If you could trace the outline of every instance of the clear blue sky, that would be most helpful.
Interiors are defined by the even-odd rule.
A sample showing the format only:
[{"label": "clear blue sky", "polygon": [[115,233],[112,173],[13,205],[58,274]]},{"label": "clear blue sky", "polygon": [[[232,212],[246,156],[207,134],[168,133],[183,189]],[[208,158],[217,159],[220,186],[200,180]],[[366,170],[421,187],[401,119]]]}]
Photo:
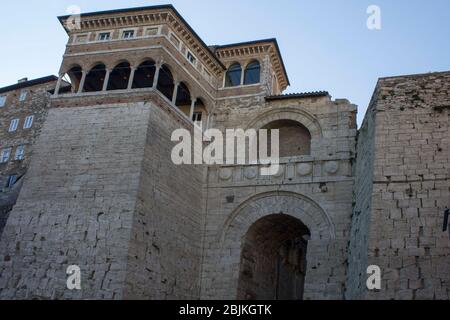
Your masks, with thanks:
[{"label": "clear blue sky", "polygon": [[[183,0],[163,1],[111,0],[105,1],[65,0],[53,1],[49,0],[31,1],[13,1],[2,1],[0,17],[1,43],[0,58],[3,63],[0,79],[0,87],[12,84],[22,77],[34,78],[57,73],[61,62],[67,38],[56,17],[65,14],[69,5],[78,5],[83,12],[172,3],[207,44],[220,44],[274,37],[278,39],[292,85],[287,92],[326,90],[335,98],[346,98],[360,107],[358,120],[361,122],[378,78],[387,76],[450,70],[450,0],[444,0],[294,0]],[[366,26],[368,5],[379,5],[382,15],[382,31],[369,31]]]}]

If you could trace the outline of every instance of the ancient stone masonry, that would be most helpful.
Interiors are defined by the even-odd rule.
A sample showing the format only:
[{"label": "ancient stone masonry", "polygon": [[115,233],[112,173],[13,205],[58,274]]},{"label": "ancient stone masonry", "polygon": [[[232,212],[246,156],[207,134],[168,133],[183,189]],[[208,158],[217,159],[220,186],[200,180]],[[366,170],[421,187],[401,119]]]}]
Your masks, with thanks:
[{"label": "ancient stone masonry", "polygon": [[[356,174],[356,204],[354,212],[348,288],[348,298],[389,299],[449,299],[450,287],[450,241],[448,233],[442,232],[443,213],[450,204],[450,112],[450,72],[419,75],[405,76],[380,79],[364,125],[360,133]],[[384,281],[382,291],[369,293],[362,288],[364,284],[355,280],[368,265],[377,265],[382,268]]]},{"label": "ancient stone masonry", "polygon": [[[311,234],[307,250],[307,262],[304,299],[342,299],[345,280],[347,248],[352,200],[351,194],[353,185],[351,164],[355,151],[354,141],[356,133],[355,125],[352,121],[356,107],[344,100],[332,101],[329,96],[323,95],[319,97],[272,100],[264,103],[257,97],[253,102],[248,99],[230,99],[218,108],[214,125],[218,128],[238,127],[259,129],[280,120],[291,120],[303,124],[311,134],[311,151],[310,155],[283,158],[280,172],[274,177],[269,178],[261,176],[256,168],[251,166],[229,167],[213,167],[209,169],[208,179],[208,199],[205,250],[202,292],[202,298],[233,299],[239,285],[241,254],[241,242],[252,225],[273,214],[285,214],[293,216],[304,223]],[[240,297],[247,296],[257,298],[275,298],[275,290],[266,292],[243,292]],[[267,262],[255,260],[254,269],[248,272],[255,280],[259,278],[258,271]],[[289,136],[286,141],[280,141],[281,145],[291,142]],[[275,278],[270,286],[277,286]],[[279,241],[274,238],[265,241]]]},{"label": "ancient stone masonry", "polygon": [[[156,6],[82,14],[81,29],[71,29],[66,16],[59,18],[69,37],[58,77],[32,94],[35,122],[27,137],[7,132],[12,119],[25,117],[29,107],[13,108],[9,95],[5,108],[0,107],[0,141],[2,149],[29,143],[23,162],[0,164],[1,182],[15,172],[24,178],[0,196],[15,200],[1,202],[0,213],[6,223],[0,242],[0,299],[8,299],[332,299],[449,299],[450,264],[449,235],[442,232],[443,211],[449,204],[449,140],[450,72],[380,79],[362,128],[358,132],[356,123],[357,107],[346,99],[334,99],[325,91],[283,95],[290,83],[276,39],[267,39],[234,44],[207,46],[172,6]],[[172,133],[179,128],[197,134],[213,128],[225,133],[229,129],[278,129],[280,133],[280,167],[274,176],[262,176],[260,164],[174,165]],[[366,286],[368,265],[379,265],[383,272],[382,291],[369,293]],[[81,290],[68,290],[66,269],[73,264],[81,268]]]}]

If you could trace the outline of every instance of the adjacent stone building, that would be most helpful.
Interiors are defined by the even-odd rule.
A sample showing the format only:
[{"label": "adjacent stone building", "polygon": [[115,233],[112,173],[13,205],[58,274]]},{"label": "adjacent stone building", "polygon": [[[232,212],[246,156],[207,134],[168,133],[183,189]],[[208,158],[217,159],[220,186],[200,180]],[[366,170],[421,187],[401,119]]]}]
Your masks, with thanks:
[{"label": "adjacent stone building", "polygon": [[[33,149],[33,157],[17,202],[9,218],[0,242],[0,297],[4,299],[291,299],[449,299],[449,234],[441,232],[444,209],[449,199],[449,73],[381,79],[362,129],[358,132],[356,123],[357,107],[345,99],[333,100],[327,91],[282,95],[290,83],[277,42],[271,39],[208,47],[172,6],[155,6],[82,14],[79,23],[72,17],[59,17],[69,39],[48,113]],[[264,176],[257,164],[237,165],[175,165],[171,158],[173,148],[172,133],[179,128],[195,134],[213,128],[224,132],[228,129],[280,129],[280,168],[274,176]],[[383,269],[383,289],[372,294],[366,290],[367,266],[377,264]],[[82,290],[67,290],[67,270],[69,265],[78,265],[82,272]]]},{"label": "adjacent stone building", "polygon": [[9,214],[16,201],[23,182],[23,178],[28,169],[32,153],[32,147],[39,133],[46,116],[50,101],[51,91],[54,90],[58,78],[54,76],[49,76],[42,78],[33,80],[23,79],[19,80],[17,84],[0,89],[0,236]]}]

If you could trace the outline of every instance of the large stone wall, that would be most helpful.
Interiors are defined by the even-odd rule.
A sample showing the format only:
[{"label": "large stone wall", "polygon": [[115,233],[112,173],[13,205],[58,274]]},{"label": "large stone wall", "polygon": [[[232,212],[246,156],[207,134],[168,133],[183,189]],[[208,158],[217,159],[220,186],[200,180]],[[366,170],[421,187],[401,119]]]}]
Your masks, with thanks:
[{"label": "large stone wall", "polygon": [[364,122],[358,133],[357,140],[357,154],[353,168],[353,173],[355,177],[355,184],[353,190],[353,208],[351,232],[349,246],[348,267],[346,289],[346,299],[352,300],[357,299],[364,295],[367,289],[366,285],[368,261],[368,250],[369,232],[372,203],[375,138],[374,139],[375,123],[374,121],[375,117],[373,106],[376,102],[375,97],[369,108]]},{"label": "large stone wall", "polygon": [[[379,265],[383,272],[382,290],[370,292],[359,290],[349,297],[371,299],[450,299],[450,235],[442,230],[445,206],[449,206],[450,186],[449,158],[450,154],[450,133],[449,120],[450,92],[450,72],[428,74],[380,79],[376,92],[376,102],[373,108],[375,119],[374,133],[365,137],[365,143],[374,144],[374,166],[372,198],[368,226],[361,226],[361,230],[368,230],[368,265]],[[370,162],[371,153],[366,153],[362,142],[357,161]],[[360,171],[357,181],[362,180],[361,175],[367,175],[366,171]],[[368,122],[372,115],[368,113]]]},{"label": "large stone wall", "polygon": [[[147,133],[150,109],[142,104],[107,105],[96,107],[80,107],[50,110],[41,135],[36,145],[32,163],[17,204],[11,214],[0,242],[0,297],[17,299],[28,298],[61,299],[66,298],[101,299],[122,298],[127,265],[127,258],[139,185],[140,173]],[[66,287],[66,270],[69,265],[79,265],[82,272],[82,291],[69,291]]]},{"label": "large stone wall", "polygon": [[171,159],[171,152],[176,142],[171,142],[172,132],[177,129],[185,128],[192,132],[193,126],[181,118],[172,110],[165,109],[152,105],[150,109],[150,118],[135,216],[133,220],[133,228],[130,246],[126,284],[125,299],[198,299],[200,294],[200,270],[202,243],[202,233],[204,226],[204,208],[202,188],[204,184],[204,177],[205,167],[193,165],[175,165]]}]

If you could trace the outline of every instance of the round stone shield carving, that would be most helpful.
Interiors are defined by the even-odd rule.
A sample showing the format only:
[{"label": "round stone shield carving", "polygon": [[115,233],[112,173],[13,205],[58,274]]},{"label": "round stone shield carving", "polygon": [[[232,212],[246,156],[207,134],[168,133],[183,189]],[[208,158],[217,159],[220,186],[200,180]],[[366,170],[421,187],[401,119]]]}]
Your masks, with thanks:
[{"label": "round stone shield carving", "polygon": [[297,166],[297,172],[302,176],[307,176],[307,175],[311,174],[312,170],[312,165],[308,163],[302,163]]},{"label": "round stone shield carving", "polygon": [[258,169],[255,167],[249,167],[244,170],[244,175],[247,179],[252,180],[256,178],[258,173]]},{"label": "round stone shield carving", "polygon": [[232,176],[233,172],[231,168],[222,168],[220,171],[219,175],[220,179],[225,181],[230,179]]},{"label": "round stone shield carving", "polygon": [[335,161],[330,161],[325,164],[325,171],[330,174],[336,174],[338,172],[339,168],[339,163]]}]

